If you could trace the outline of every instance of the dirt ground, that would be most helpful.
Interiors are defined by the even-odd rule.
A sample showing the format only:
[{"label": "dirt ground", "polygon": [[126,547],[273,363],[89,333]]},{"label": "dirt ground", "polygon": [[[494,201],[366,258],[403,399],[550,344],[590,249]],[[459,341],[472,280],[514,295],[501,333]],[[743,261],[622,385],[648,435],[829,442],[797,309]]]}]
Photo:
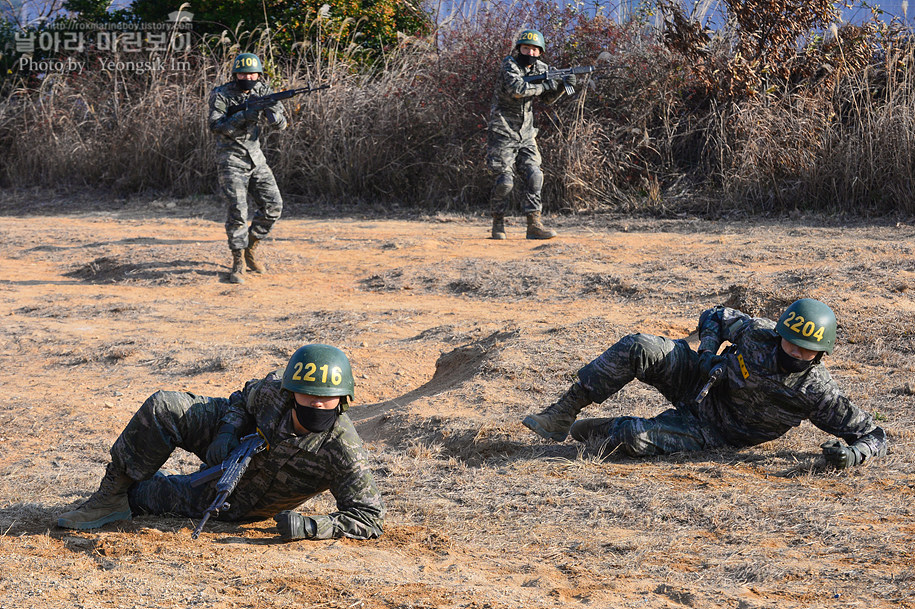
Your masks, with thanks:
[{"label": "dirt ground", "polygon": [[[43,607],[154,607],[513,608],[544,607],[913,608],[915,584],[915,227],[905,223],[815,224],[803,218],[787,221],[634,220],[610,216],[548,218],[562,236],[547,242],[526,241],[519,221],[509,225],[509,241],[489,241],[486,218],[446,214],[412,218],[357,212],[333,214],[293,205],[262,249],[271,272],[236,287],[225,282],[228,258],[219,204],[212,200],[104,200],[0,192],[0,609]],[[357,404],[349,411],[372,454],[375,476],[389,510],[384,536],[372,541],[279,542],[273,522],[211,523],[196,542],[189,519],[143,517],[85,533],[55,528],[56,516],[82,501],[98,486],[112,441],[143,399],[159,388],[223,397],[282,365],[295,348],[310,341],[336,344],[350,355],[357,379]],[[762,447],[636,461],[574,444],[542,442],[518,422],[526,413],[542,409],[566,388],[576,370],[624,334],[638,330],[677,338],[689,336],[703,310],[721,302],[770,318],[796,297],[816,297],[832,304],[840,320],[838,348],[826,364],[848,395],[883,424],[892,443],[888,456],[851,471],[826,470],[817,447],[829,437],[807,423]],[[659,394],[637,382],[586,415],[653,414],[666,407]],[[192,472],[196,460],[186,453],[174,456],[168,467]],[[325,496],[300,508],[318,514],[334,509]]]}]

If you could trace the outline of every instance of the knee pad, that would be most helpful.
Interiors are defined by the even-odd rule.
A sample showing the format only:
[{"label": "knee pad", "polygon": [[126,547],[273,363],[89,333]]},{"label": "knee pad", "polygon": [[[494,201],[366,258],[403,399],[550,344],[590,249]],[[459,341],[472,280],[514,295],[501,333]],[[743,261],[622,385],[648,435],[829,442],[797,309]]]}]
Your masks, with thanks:
[{"label": "knee pad", "polygon": [[511,192],[513,188],[513,178],[511,174],[502,173],[498,176],[493,188],[493,197],[498,198],[507,197]]},{"label": "knee pad", "polygon": [[527,187],[530,192],[540,192],[543,185],[543,172],[538,168],[532,168],[527,176]]}]

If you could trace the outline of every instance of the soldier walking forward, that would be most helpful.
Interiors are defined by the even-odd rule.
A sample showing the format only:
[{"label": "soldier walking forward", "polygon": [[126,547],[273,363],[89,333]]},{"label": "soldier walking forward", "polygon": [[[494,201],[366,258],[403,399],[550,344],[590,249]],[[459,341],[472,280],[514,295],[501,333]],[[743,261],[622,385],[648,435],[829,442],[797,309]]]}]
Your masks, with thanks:
[{"label": "soldier walking forward", "polygon": [[[230,283],[245,283],[245,267],[256,273],[266,273],[266,267],[256,254],[258,243],[266,237],[282,213],[283,203],[273,172],[268,165],[259,141],[263,122],[282,131],[287,125],[283,104],[279,101],[265,109],[250,109],[229,114],[228,109],[252,97],[259,97],[272,93],[272,89],[263,79],[263,66],[256,54],[242,53],[233,60],[232,81],[215,88],[210,94],[208,124],[216,139],[216,151],[220,192],[227,205],[228,212],[225,227],[232,256],[232,268],[228,278]],[[248,226],[248,194],[250,190],[255,207],[252,223]]]},{"label": "soldier walking forward", "polygon": [[523,212],[527,219],[526,238],[531,239],[550,239],[556,236],[555,231],[545,228],[542,222],[542,207],[541,194],[543,183],[543,174],[540,168],[542,160],[536,141],[537,130],[533,125],[533,99],[541,95],[547,103],[553,103],[565,93],[564,83],[574,86],[577,82],[573,74],[563,80],[555,79],[534,83],[525,82],[523,77],[546,73],[549,66],[539,59],[545,52],[545,42],[542,34],[536,30],[526,30],[521,33],[511,54],[502,61],[493,97],[488,126],[487,164],[494,178],[490,199],[490,208],[493,221],[491,235],[492,239],[506,239],[504,220],[514,183],[514,172],[516,165],[524,184]]}]

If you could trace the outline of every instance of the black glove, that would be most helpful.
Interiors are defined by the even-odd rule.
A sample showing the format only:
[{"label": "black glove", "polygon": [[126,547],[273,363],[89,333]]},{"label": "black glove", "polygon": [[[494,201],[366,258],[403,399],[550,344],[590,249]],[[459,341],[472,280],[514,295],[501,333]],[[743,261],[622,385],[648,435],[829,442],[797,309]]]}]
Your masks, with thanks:
[{"label": "black glove", "polygon": [[556,91],[561,85],[562,80],[556,79],[545,79],[543,82],[544,91]]},{"label": "black glove", "polygon": [[261,110],[250,108],[242,112],[245,121],[250,122],[257,122],[259,119]]},{"label": "black glove", "polygon": [[578,84],[578,80],[575,74],[568,74],[564,79],[564,83],[574,87]]},{"label": "black glove", "polygon": [[317,530],[317,525],[313,519],[305,517],[299,513],[291,510],[284,510],[273,517],[277,524],[278,531],[283,539],[291,540],[300,539],[310,539],[315,537]]},{"label": "black glove", "polygon": [[841,441],[837,440],[831,440],[821,444],[822,451],[827,463],[838,469],[843,469],[860,464],[864,459],[862,452],[857,447],[843,445]]},{"label": "black glove", "polygon": [[279,122],[279,118],[272,108],[266,108],[263,112],[268,124],[271,125],[275,125]]},{"label": "black glove", "polygon": [[699,362],[700,370],[704,378],[708,378],[713,368],[718,365],[726,361],[726,357],[718,355],[712,351],[704,351],[699,354]]},{"label": "black glove", "polygon": [[215,438],[208,447],[206,455],[206,461],[208,465],[213,466],[222,463],[235,448],[239,446],[239,441],[233,426],[225,424],[220,429]]}]

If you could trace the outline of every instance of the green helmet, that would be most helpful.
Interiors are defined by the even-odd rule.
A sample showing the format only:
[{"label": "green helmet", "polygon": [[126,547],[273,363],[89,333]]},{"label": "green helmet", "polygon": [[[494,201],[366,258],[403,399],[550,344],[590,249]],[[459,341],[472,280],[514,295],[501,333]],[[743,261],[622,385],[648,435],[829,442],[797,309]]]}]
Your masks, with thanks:
[{"label": "green helmet", "polygon": [[539,47],[542,55],[546,51],[544,37],[540,31],[531,29],[527,29],[520,33],[515,45],[516,50],[522,44]]},{"label": "green helmet", "polygon": [[835,345],[837,325],[835,314],[828,305],[814,299],[807,298],[798,300],[789,306],[780,317],[777,324],[777,332],[782,338],[795,345],[802,348],[831,354]]},{"label": "green helmet", "polygon": [[235,59],[233,63],[232,73],[263,73],[263,66],[258,56],[252,53],[240,53]]},{"label": "green helmet", "polygon": [[298,348],[290,359],[283,374],[282,387],[292,392],[318,396],[339,396],[344,398],[341,402],[341,412],[345,411],[354,396],[354,381],[350,363],[346,355],[338,348],[322,344],[311,344]]}]

